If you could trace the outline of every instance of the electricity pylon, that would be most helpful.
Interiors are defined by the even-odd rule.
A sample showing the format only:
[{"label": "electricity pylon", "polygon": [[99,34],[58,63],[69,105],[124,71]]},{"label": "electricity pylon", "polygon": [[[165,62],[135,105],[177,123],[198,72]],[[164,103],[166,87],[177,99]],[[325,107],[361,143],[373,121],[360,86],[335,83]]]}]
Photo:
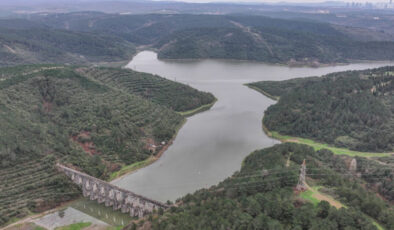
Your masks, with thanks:
[{"label": "electricity pylon", "polygon": [[302,165],[301,166],[299,178],[298,183],[296,187],[296,190],[300,191],[304,191],[307,190],[306,181],[305,183],[306,169],[306,163],[304,158]]}]

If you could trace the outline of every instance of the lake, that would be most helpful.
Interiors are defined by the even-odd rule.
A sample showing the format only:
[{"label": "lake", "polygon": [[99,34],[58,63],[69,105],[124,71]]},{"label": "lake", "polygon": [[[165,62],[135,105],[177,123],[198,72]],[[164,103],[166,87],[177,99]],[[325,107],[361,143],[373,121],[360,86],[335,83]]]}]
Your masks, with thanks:
[{"label": "lake", "polygon": [[144,51],[136,55],[126,67],[138,71],[151,73],[189,85],[200,90],[213,93],[218,100],[210,110],[190,117],[180,131],[173,144],[158,161],[151,165],[114,181],[112,183],[139,194],[161,201],[173,200],[202,188],[207,188],[218,183],[240,169],[242,161],[248,154],[255,150],[271,146],[279,142],[266,136],[262,129],[262,119],[264,112],[274,101],[243,85],[250,82],[266,80],[282,80],[301,77],[314,76],[320,76],[331,72],[372,68],[391,64],[382,62],[376,63],[364,63],[316,68],[306,67],[291,67],[265,64],[256,62],[249,62],[218,60],[170,61],[158,60],[156,52]]}]

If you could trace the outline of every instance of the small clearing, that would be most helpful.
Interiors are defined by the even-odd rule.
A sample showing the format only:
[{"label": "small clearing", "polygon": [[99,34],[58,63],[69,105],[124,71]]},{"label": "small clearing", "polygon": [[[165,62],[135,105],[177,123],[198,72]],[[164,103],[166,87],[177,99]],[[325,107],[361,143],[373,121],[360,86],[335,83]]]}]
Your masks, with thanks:
[{"label": "small clearing", "polygon": [[301,195],[304,199],[308,199],[309,200],[313,203],[316,204],[316,200],[320,201],[319,202],[323,200],[329,202],[330,204],[338,209],[339,209],[345,206],[339,202],[332,197],[328,195],[321,193],[318,191],[320,187],[319,186],[315,187],[311,187],[308,185],[306,185],[308,190],[302,193],[307,193],[305,197]]}]

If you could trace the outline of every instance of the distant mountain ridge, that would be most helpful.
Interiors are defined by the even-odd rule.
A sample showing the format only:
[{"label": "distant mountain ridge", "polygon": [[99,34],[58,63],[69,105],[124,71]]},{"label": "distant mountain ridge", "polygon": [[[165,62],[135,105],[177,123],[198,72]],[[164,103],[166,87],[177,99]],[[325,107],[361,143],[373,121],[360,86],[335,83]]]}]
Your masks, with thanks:
[{"label": "distant mountain ridge", "polygon": [[159,58],[170,59],[219,58],[260,61],[270,63],[293,64],[307,64],[311,65],[333,63],[342,63],[354,60],[394,60],[394,41],[371,40],[373,36],[364,41],[355,39],[355,34],[360,33],[356,29],[307,20],[295,20],[277,19],[261,16],[231,15],[195,15],[175,14],[123,15],[82,12],[76,13],[41,16],[35,16],[32,20],[46,25],[53,28],[67,30],[109,34],[119,37],[138,46],[146,46],[156,49],[159,54]]},{"label": "distant mountain ridge", "polygon": [[106,62],[123,62],[130,59],[135,52],[134,45],[120,38],[109,35],[98,34],[86,32],[77,32],[55,29],[49,27],[42,24],[24,20],[13,19],[11,20],[0,20],[0,66],[6,66],[22,64],[54,63],[57,64],[88,64]]}]

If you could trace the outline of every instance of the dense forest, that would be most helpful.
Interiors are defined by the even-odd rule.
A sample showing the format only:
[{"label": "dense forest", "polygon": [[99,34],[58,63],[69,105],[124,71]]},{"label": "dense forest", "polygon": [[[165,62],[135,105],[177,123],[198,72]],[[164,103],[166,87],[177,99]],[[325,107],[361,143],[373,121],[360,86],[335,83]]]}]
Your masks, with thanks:
[{"label": "dense forest", "polygon": [[83,12],[76,13],[49,15],[44,16],[36,15],[31,20],[55,29],[103,34],[114,36],[132,43],[137,46],[142,45],[158,50],[159,58],[170,59],[213,58],[221,58],[247,60],[254,60],[272,63],[301,64],[317,65],[321,63],[342,63],[351,60],[393,60],[394,42],[377,38],[364,41],[355,38],[354,34],[358,29],[308,20],[293,20],[277,19],[261,16],[233,15],[197,15],[171,14],[123,15]]},{"label": "dense forest", "polygon": [[123,63],[131,59],[136,51],[136,47],[141,47],[157,50],[159,58],[171,59],[218,58],[261,61],[271,63],[282,63],[292,65],[304,64],[315,65],[322,63],[343,63],[352,60],[394,60],[394,42],[378,38],[365,40],[356,39],[354,35],[358,29],[350,27],[343,27],[326,23],[292,19],[293,20],[277,19],[261,16],[231,15],[200,15],[166,14],[130,15],[108,14],[93,12],[80,12],[80,13],[33,15],[27,19],[0,19],[0,66],[40,63],[73,64]]},{"label": "dense forest", "polygon": [[368,41],[364,42],[355,40],[350,36],[341,32],[328,24],[299,21],[290,21],[249,16],[228,16],[228,18],[233,24],[235,28],[198,28],[181,30],[173,33],[158,43],[159,53],[159,58],[179,59],[180,58],[225,58],[247,60],[254,60],[272,63],[301,64],[310,64],[347,62],[350,60],[392,60],[394,57],[392,54],[394,47],[394,42],[386,41]]},{"label": "dense forest", "polygon": [[[0,226],[14,217],[22,217],[32,212],[38,212],[55,206],[64,201],[69,200],[79,195],[79,191],[54,169],[56,162],[71,165],[95,177],[107,179],[110,173],[119,170],[121,166],[146,159],[156,153],[149,148],[149,144],[156,144],[159,149],[163,147],[160,143],[171,139],[185,118],[173,110],[194,109],[203,104],[214,102],[214,97],[210,94],[197,91],[185,85],[165,80],[160,77],[126,70],[101,68],[96,70],[92,68],[48,65],[35,65],[0,68],[0,154],[1,165],[0,174]],[[118,82],[115,76],[124,74],[133,84],[117,89]],[[164,93],[168,91],[174,91],[165,97],[156,89],[162,89]],[[176,101],[181,97],[185,97],[189,100]],[[108,78],[101,78],[104,72]]]},{"label": "dense forest", "polygon": [[[394,229],[394,211],[392,207],[374,193],[366,189],[363,185],[365,181],[356,175],[364,174],[362,166],[350,170],[347,157],[335,155],[327,150],[314,151],[311,147],[305,145],[286,143],[253,152],[244,160],[241,170],[219,184],[208,189],[204,189],[188,195],[177,201],[177,205],[164,212],[160,211],[141,221],[129,225],[127,229],[289,229],[365,229],[377,229],[373,223],[373,219],[389,230]],[[305,159],[306,164],[308,191],[300,192],[294,190],[297,183],[300,166]],[[387,170],[386,180],[393,180],[392,168]],[[368,177],[379,177],[373,173],[369,173]],[[322,197],[329,197],[326,202]],[[339,207],[334,207],[330,204],[335,204]]]},{"label": "dense forest", "polygon": [[308,138],[341,147],[362,151],[379,151],[392,152],[394,148],[394,67],[385,67],[381,68],[359,71],[349,71],[329,74],[320,78],[315,77],[276,82],[257,82],[249,85],[274,97],[280,97],[278,103],[268,108],[263,119],[263,123],[268,129],[286,135]]},{"label": "dense forest", "polygon": [[0,22],[0,66],[6,66],[22,64],[48,63],[65,64],[85,64],[105,62],[122,62],[129,60],[135,52],[134,45],[120,38],[108,35],[84,32],[75,32],[50,28],[44,25],[25,20],[13,19],[2,19]]}]

